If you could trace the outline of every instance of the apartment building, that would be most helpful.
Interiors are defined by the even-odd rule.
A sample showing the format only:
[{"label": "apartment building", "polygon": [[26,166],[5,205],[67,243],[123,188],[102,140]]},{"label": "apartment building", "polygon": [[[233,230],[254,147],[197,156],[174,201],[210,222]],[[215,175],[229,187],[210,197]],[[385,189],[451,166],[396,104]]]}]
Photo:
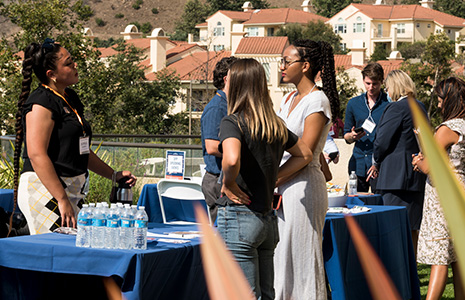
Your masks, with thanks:
[{"label": "apartment building", "polygon": [[[382,44],[389,53],[397,49],[399,43],[412,43],[418,41],[426,40],[432,34],[445,32],[452,41],[458,41],[460,34],[465,34],[465,19],[464,19],[432,9],[434,1],[426,0],[419,1],[421,5],[387,5],[383,4],[383,0],[377,0],[376,4],[358,4],[352,3],[332,17],[326,22],[334,28],[334,32],[340,35],[342,39],[341,46],[348,49],[358,48],[362,48],[366,49],[366,55],[370,56],[373,52],[377,44]],[[457,52],[463,50],[459,47],[456,47]]]},{"label": "apartment building", "polygon": [[274,36],[275,32],[281,27],[291,23],[306,24],[311,21],[316,21],[320,20],[326,22],[327,18],[312,13],[310,1],[307,0],[302,2],[302,10],[286,8],[262,9],[254,9],[250,2],[245,2],[243,6],[243,11],[227,11],[221,10],[208,17],[205,22],[196,26],[199,30],[199,39],[198,44],[205,46],[212,51],[229,50],[234,52],[243,37],[269,37]]}]

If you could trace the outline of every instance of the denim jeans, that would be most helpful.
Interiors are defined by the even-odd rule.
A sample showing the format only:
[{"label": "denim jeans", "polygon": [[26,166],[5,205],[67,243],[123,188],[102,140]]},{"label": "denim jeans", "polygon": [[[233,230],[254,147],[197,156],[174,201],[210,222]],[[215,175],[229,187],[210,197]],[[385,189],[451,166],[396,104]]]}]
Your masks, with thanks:
[{"label": "denim jeans", "polygon": [[274,250],[279,240],[277,221],[277,217],[273,214],[264,215],[260,213],[254,212],[244,205],[232,205],[230,206],[220,206],[218,210],[218,231],[223,238],[228,248],[232,253],[243,271],[257,299],[262,300],[275,298],[274,285],[274,269],[273,260]]}]

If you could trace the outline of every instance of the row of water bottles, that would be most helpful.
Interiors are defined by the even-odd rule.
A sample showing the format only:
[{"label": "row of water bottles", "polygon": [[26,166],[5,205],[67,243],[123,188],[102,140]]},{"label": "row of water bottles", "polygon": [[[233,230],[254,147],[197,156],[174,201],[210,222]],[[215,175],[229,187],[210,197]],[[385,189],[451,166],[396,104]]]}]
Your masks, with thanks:
[{"label": "row of water bottles", "polygon": [[147,248],[147,227],[148,217],[145,211],[145,207],[141,206],[137,209],[137,205],[133,205],[118,203],[112,203],[109,208],[107,202],[96,203],[84,204],[78,215],[76,243],[76,247],[85,247],[115,249],[136,249],[143,250]]}]

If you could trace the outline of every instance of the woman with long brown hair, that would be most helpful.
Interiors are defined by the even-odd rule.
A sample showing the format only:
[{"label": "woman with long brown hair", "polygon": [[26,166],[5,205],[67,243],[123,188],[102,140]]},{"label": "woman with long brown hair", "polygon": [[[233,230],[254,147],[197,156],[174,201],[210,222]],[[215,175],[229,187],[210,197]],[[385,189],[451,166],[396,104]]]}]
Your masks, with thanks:
[{"label": "woman with long brown hair", "polygon": [[[282,120],[276,115],[269,95],[265,72],[262,66],[255,59],[241,59],[232,65],[225,80],[228,90],[228,115],[222,120],[220,128],[220,144],[219,149],[223,154],[222,166],[223,178],[222,197],[218,199],[218,230],[242,269],[257,299],[274,299],[273,276],[273,254],[278,241],[277,220],[272,208],[273,194],[277,178],[289,175],[307,165],[312,159],[311,151],[298,137],[288,130]],[[292,155],[286,163],[278,167],[285,149]]]},{"label": "woman with long brown hair", "polygon": [[[31,44],[24,50],[22,91],[18,103],[18,110],[16,116],[16,137],[14,159],[14,198],[26,218],[30,233],[35,234],[50,232],[61,226],[76,227],[76,217],[84,197],[83,189],[89,169],[94,172],[109,179],[128,177],[128,181],[132,186],[137,179],[128,171],[116,172],[99,158],[90,148],[90,142],[92,135],[91,127],[84,117],[84,108],[76,92],[68,87],[78,82],[77,66],[69,52],[59,44],[48,37],[42,45],[35,43]],[[18,185],[19,169],[19,161],[23,140],[25,144],[23,169]],[[38,87],[30,94],[33,71],[40,83]]]},{"label": "woman with long brown hair", "polygon": [[[457,258],[442,207],[435,188],[428,177],[425,192],[425,199],[423,209],[423,217],[420,229],[418,244],[417,262],[431,265],[431,272],[426,300],[441,299],[448,277],[448,266],[452,265],[455,299],[465,299],[465,293],[458,264]],[[434,89],[438,97],[438,105],[444,120],[436,129],[435,138],[439,145],[445,148],[456,173],[461,183],[465,185],[465,139],[465,81],[454,76],[440,82]],[[429,173],[429,167],[421,153],[413,157],[414,170]]]},{"label": "woman with long brown hair", "polygon": [[[281,64],[282,78],[283,82],[294,84],[297,90],[284,96],[281,105],[279,116],[285,121],[288,128],[300,137],[314,155],[315,159],[301,171],[276,182],[284,200],[278,214],[279,233],[281,238],[276,250],[275,261],[276,274],[275,285],[277,299],[326,299],[326,289],[322,245],[323,226],[328,205],[327,198],[326,182],[319,158],[322,152],[331,123],[332,119],[338,117],[339,107],[339,101],[336,85],[333,51],[331,45],[326,42],[317,42],[309,40],[297,40],[284,50]],[[316,85],[315,80],[319,73],[323,84],[321,88]],[[289,155],[285,153],[282,162],[286,162]]]}]

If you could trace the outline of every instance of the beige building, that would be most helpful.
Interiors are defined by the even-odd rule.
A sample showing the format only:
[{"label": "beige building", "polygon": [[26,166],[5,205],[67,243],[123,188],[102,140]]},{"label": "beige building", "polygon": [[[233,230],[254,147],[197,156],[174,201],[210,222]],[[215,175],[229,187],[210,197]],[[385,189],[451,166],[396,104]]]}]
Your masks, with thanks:
[{"label": "beige building", "polygon": [[243,6],[243,11],[229,11],[221,10],[208,17],[205,22],[196,26],[199,30],[199,39],[198,44],[205,46],[210,50],[218,51],[223,50],[227,50],[234,51],[243,37],[265,37],[274,36],[275,32],[282,26],[292,23],[306,24],[311,21],[327,21],[328,19],[310,12],[311,8],[310,1],[307,0],[302,2],[302,10],[286,8],[262,9],[254,9],[250,2],[245,2]]},{"label": "beige building", "polygon": [[[465,19],[457,17],[432,9],[434,1],[424,0],[420,1],[420,5],[386,5],[382,4],[382,0],[378,0],[376,4],[372,5],[368,4],[358,4],[352,3],[328,20],[327,23],[333,26],[335,33],[339,34],[342,39],[341,43],[343,48],[350,49],[366,49],[366,55],[370,56],[373,52],[377,44],[382,44],[389,53],[397,49],[399,43],[410,43],[425,40],[432,34],[444,32],[449,36],[451,40],[456,41],[460,34],[464,32],[465,24]],[[461,50],[458,46],[457,52]]]}]

